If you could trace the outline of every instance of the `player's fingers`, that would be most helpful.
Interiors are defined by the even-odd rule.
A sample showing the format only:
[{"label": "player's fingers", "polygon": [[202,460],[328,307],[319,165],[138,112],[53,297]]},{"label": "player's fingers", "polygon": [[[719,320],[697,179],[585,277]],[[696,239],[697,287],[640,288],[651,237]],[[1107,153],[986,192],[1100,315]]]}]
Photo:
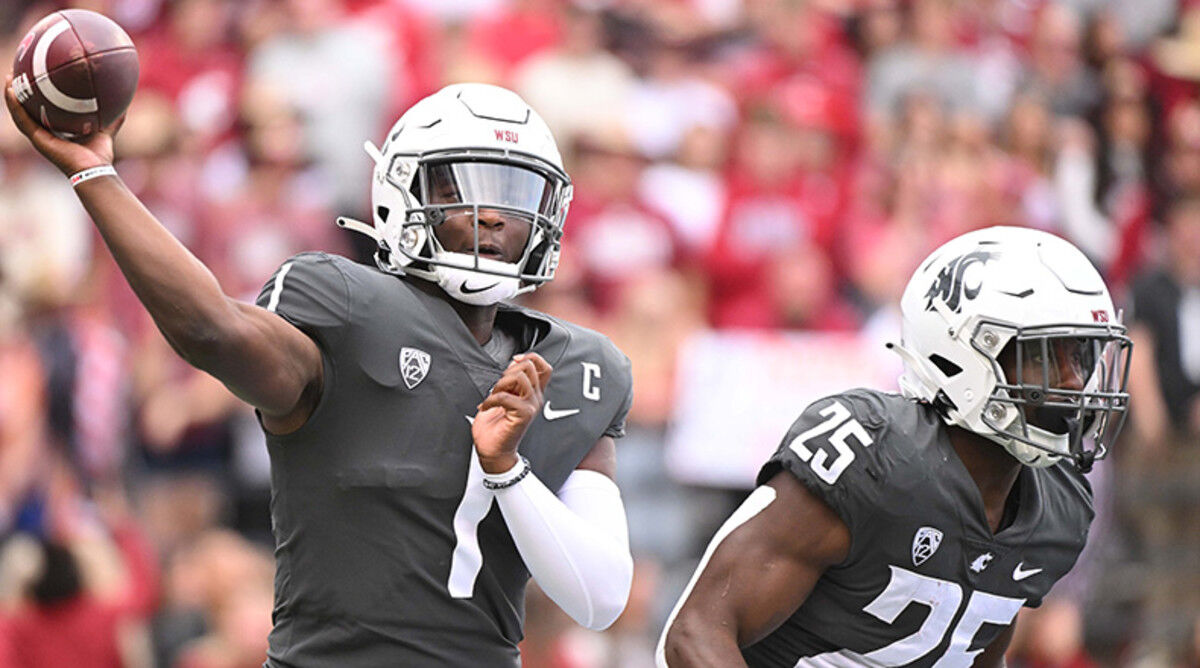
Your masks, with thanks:
[{"label": "player's fingers", "polygon": [[496,385],[496,389],[507,391],[526,399],[536,399],[540,393],[535,385],[536,379],[531,368],[523,366],[510,366]]},{"label": "player's fingers", "polygon": [[480,407],[473,423],[473,427],[477,426],[482,427],[495,422],[503,418],[505,411],[503,406],[491,406],[485,409]]},{"label": "player's fingers", "polygon": [[518,374],[523,377],[528,381],[528,385],[532,392],[535,388],[540,394],[541,388],[539,382],[537,370],[533,362],[529,360],[514,358],[506,371],[508,373]]},{"label": "player's fingers", "polygon": [[518,381],[518,374],[506,371],[493,386],[489,393],[493,393],[499,391],[509,392],[514,393],[519,392],[520,388]]},{"label": "player's fingers", "polygon": [[5,101],[13,120],[19,131],[28,138],[39,151],[50,157],[49,143],[55,139],[54,135],[34,120],[19,102],[11,85],[12,77],[8,74],[4,91]]},{"label": "player's fingers", "polygon": [[[515,361],[505,371],[495,385],[493,389],[499,389],[519,394],[527,397],[532,396],[533,381],[528,379],[532,378],[532,371],[526,369],[522,369]],[[525,378],[528,382],[522,383],[521,378]]]},{"label": "player's fingers", "polygon": [[503,409],[505,413],[525,417],[530,417],[536,412],[536,408],[531,406],[528,401],[513,393],[495,390],[478,405],[478,411],[482,413],[497,407]]},{"label": "player's fingers", "polygon": [[552,367],[543,357],[536,353],[532,352],[518,355],[514,359],[521,361],[527,361],[532,364],[536,373],[536,382],[538,387],[543,390],[548,384],[553,371]]}]

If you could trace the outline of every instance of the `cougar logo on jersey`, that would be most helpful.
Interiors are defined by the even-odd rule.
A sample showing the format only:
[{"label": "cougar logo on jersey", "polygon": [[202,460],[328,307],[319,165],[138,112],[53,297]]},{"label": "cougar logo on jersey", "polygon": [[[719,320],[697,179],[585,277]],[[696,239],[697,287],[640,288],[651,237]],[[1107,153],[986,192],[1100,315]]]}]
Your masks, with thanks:
[{"label": "cougar logo on jersey", "polygon": [[990,553],[983,553],[976,558],[969,566],[970,570],[976,573],[979,573],[986,569],[991,560],[995,557]]},{"label": "cougar logo on jersey", "polygon": [[994,253],[983,251],[975,251],[952,260],[943,267],[934,280],[925,296],[927,297],[926,311],[933,310],[934,299],[941,299],[952,312],[959,312],[962,298],[973,300],[979,293],[982,281],[977,277],[970,281],[966,280],[968,271],[977,264],[981,265],[994,258]]},{"label": "cougar logo on jersey", "polygon": [[401,349],[399,361],[403,381],[409,389],[413,389],[423,381],[427,374],[431,363],[431,358],[428,353],[414,348],[405,347]]},{"label": "cougar logo on jersey", "polygon": [[920,527],[915,534],[912,546],[912,557],[914,566],[919,566],[936,552],[943,538],[943,532],[935,528],[934,527]]}]

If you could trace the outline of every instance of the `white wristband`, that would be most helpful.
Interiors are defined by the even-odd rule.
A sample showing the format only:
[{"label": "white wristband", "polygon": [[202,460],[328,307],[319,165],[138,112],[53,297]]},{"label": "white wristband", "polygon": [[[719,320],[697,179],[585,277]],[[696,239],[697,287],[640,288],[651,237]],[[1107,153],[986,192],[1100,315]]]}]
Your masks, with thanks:
[{"label": "white wristband", "polygon": [[523,456],[519,456],[518,462],[511,468],[507,471],[495,474],[484,473],[482,482],[483,486],[490,490],[498,490],[507,488],[517,484],[531,472],[531,468],[527,459]]},{"label": "white wristband", "polygon": [[111,175],[115,177],[116,171],[112,165],[102,165],[79,171],[69,177],[71,186],[75,187],[84,182],[98,177]]}]

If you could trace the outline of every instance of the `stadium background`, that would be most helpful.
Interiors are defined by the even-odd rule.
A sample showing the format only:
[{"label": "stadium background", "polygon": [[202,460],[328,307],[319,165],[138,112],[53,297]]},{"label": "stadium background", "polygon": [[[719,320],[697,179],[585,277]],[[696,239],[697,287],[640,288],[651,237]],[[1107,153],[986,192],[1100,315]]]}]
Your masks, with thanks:
[{"label": "stadium background", "polygon": [[[1087,553],[1044,607],[1023,613],[1010,663],[1024,666],[1200,665],[1200,651],[1200,101],[1200,3],[1187,0],[100,0],[65,3],[5,0],[0,7],[0,62],[10,62],[17,40],[36,19],[64,5],[99,10],[125,26],[141,51],[141,86],[117,144],[119,172],[154,213],[216,273],[228,293],[251,298],[278,263],[298,250],[319,248],[365,258],[369,250],[331,224],[335,215],[367,216],[369,163],[360,143],[379,139],[400,111],[447,82],[474,80],[510,85],[541,111],[555,131],[576,186],[558,278],[529,298],[530,305],[605,332],[634,359],[636,397],[619,465],[638,569],[629,609],[602,635],[579,630],[531,586],[524,657],[529,667],[649,666],[655,637],[709,537],[750,486],[754,470],[807,401],[854,384],[893,384],[897,362],[879,351],[898,329],[894,304],[916,262],[943,239],[992,224],[1029,225],[1069,237],[1102,268],[1137,338],[1133,418],[1117,451],[1092,474],[1100,512]],[[272,569],[265,452],[252,414],[215,382],[175,357],[125,285],[62,177],[37,158],[7,119],[0,121],[0,634],[0,666],[19,665],[22,647],[86,646],[100,665],[218,668],[261,665],[270,621]],[[69,619],[32,611],[26,585],[41,567],[66,569],[73,562],[83,574],[84,592]],[[69,548],[42,553],[38,536]]]}]

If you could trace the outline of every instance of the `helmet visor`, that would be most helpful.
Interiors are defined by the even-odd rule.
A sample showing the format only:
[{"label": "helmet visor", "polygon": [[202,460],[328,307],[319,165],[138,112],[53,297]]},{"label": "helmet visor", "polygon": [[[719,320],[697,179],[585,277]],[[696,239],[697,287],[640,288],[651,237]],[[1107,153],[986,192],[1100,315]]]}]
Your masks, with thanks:
[{"label": "helmet visor", "polygon": [[421,174],[417,196],[425,205],[455,205],[489,207],[533,213],[552,219],[556,212],[557,184],[542,173],[521,166],[491,162],[473,161],[469,162],[439,162],[426,165]]}]

